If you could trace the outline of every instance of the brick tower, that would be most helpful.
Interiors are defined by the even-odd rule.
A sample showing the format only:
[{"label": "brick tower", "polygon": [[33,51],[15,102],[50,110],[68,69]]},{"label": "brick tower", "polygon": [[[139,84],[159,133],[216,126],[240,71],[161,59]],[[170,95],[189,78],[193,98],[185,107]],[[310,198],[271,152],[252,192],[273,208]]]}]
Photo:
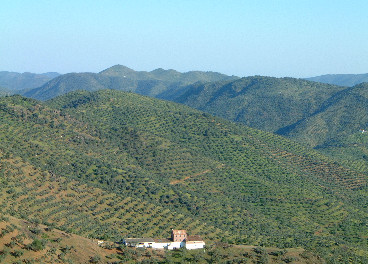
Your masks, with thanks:
[{"label": "brick tower", "polygon": [[172,234],[171,238],[173,242],[180,242],[184,241],[187,237],[187,235],[186,230],[172,230]]}]

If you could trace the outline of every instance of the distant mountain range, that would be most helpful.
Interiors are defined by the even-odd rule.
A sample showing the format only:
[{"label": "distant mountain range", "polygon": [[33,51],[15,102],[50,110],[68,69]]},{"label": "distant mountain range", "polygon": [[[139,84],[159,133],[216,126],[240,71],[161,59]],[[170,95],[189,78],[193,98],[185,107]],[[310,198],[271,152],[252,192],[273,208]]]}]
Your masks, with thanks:
[{"label": "distant mountain range", "polygon": [[364,74],[330,74],[324,75],[308,78],[306,78],[307,80],[325,83],[343,86],[353,86],[364,82],[368,82],[368,73]]},{"label": "distant mountain range", "polygon": [[60,76],[48,82],[42,86],[22,93],[25,96],[35,98],[41,100],[47,100],[66,93],[77,90],[81,90],[94,91],[102,89],[112,89],[126,91],[130,91],[145,95],[161,98],[169,99],[181,93],[183,88],[190,84],[197,82],[210,82],[222,80],[233,80],[239,78],[235,76],[228,76],[223,74],[212,72],[206,72],[194,71],[185,73],[181,73],[174,70],[169,70],[157,69],[151,72],[139,71],[135,71],[127,67],[120,65],[116,65],[99,73],[71,73]]},{"label": "distant mountain range", "polygon": [[16,91],[35,88],[41,86],[47,82],[48,81],[60,75],[59,73],[50,72],[41,74],[29,73],[28,72],[24,73],[9,72],[5,71],[0,71],[0,86],[1,86],[8,89],[8,90],[12,90]]}]

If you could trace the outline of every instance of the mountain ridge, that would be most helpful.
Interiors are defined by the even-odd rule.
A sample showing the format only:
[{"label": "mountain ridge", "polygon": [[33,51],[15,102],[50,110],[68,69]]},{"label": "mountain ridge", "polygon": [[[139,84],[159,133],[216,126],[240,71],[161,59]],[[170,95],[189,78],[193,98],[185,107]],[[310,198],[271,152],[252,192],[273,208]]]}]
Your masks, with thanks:
[{"label": "mountain ridge", "polygon": [[173,96],[181,91],[186,85],[197,82],[215,81],[223,79],[236,79],[236,76],[228,76],[220,73],[195,71],[183,73],[178,72],[174,70],[169,70],[157,69],[150,72],[142,71],[135,71],[125,66],[119,65],[115,65],[98,73],[71,73],[59,76],[40,87],[34,89],[21,92],[22,95],[42,100],[47,100],[57,96],[71,91],[80,90],[87,90],[92,91],[100,89],[112,89],[126,91],[132,91],[140,94],[152,96],[162,97],[166,94]]},{"label": "mountain ridge", "polygon": [[305,79],[312,81],[320,82],[325,83],[338,85],[343,86],[353,86],[364,82],[368,82],[368,73],[364,73],[366,74],[329,74],[312,77],[306,78]]},{"label": "mountain ridge", "polygon": [[59,73],[54,72],[50,72],[39,74],[32,73],[28,72],[21,73],[4,71],[0,71],[0,85],[10,90],[18,91],[23,90],[36,88],[44,84],[48,81],[60,75]]},{"label": "mountain ridge", "polygon": [[[333,142],[341,141],[341,137],[353,135],[343,131],[344,127],[335,127],[332,120],[341,118],[333,115],[323,121],[326,125],[317,129],[319,117],[323,116],[322,112],[330,110],[332,105],[345,100],[340,97],[348,94],[349,87],[326,84],[300,79],[286,77],[280,78],[261,76],[255,76],[233,79],[235,76],[227,76],[216,73],[191,71],[186,73],[182,73],[172,70],[157,69],[150,72],[136,71],[121,65],[115,65],[98,73],[73,73],[60,76],[50,81],[43,86],[24,93],[24,95],[44,100],[72,91],[82,89],[93,91],[108,88],[129,91],[162,99],[178,102],[215,115],[256,128],[280,134],[321,150],[328,151],[324,154],[338,153],[332,150]],[[353,115],[352,119],[356,122],[350,126],[358,130],[355,126],[365,127],[364,117],[356,119]],[[354,107],[362,104],[356,96],[356,103],[350,98],[350,104]],[[359,155],[354,154],[361,163],[365,154]],[[334,111],[335,114],[343,115],[342,111]],[[312,124],[311,120],[315,120],[316,124]],[[340,105],[343,109],[348,106]],[[3,94],[10,94],[4,90]]]}]

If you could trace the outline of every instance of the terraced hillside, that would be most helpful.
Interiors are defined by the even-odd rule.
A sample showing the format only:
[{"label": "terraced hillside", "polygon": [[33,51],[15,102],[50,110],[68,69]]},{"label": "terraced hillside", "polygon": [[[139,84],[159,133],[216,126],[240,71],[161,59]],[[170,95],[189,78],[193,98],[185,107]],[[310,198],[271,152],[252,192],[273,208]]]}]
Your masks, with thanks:
[{"label": "terraced hillside", "polygon": [[194,234],[200,234],[208,239],[267,246],[290,247],[299,246],[316,250],[327,249],[331,252],[342,247],[351,248],[358,255],[365,255],[367,251],[367,175],[332,161],[317,152],[275,135],[231,123],[181,105],[128,93],[108,90],[93,93],[85,92],[76,92],[54,99],[46,104],[16,96],[0,99],[1,119],[0,149],[2,154],[2,179],[6,179],[7,183],[2,183],[3,212],[24,218],[40,218],[55,224],[58,228],[86,236],[115,239],[124,235],[165,237],[170,228],[185,228]]},{"label": "terraced hillside", "polygon": [[[138,236],[168,237],[171,225],[181,228],[186,227],[193,232],[201,232],[205,235],[210,232],[209,238],[214,240],[221,231],[213,227],[204,225],[193,219],[184,219],[183,215],[176,215],[171,211],[160,206],[154,205],[140,199],[111,193],[98,188],[46,172],[41,172],[34,167],[17,159],[6,159],[2,156],[1,169],[4,176],[2,178],[1,213],[5,215],[13,215],[25,219],[41,219],[44,224],[52,223],[63,230],[92,238],[108,238],[118,241],[123,237]],[[136,225],[140,222],[146,223],[146,228]]]}]

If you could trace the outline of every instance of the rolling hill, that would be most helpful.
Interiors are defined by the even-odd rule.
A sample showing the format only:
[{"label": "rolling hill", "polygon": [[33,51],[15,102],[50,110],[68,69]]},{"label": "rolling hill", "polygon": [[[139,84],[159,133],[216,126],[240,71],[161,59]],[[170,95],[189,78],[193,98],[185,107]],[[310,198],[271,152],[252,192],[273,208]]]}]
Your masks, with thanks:
[{"label": "rolling hill", "polygon": [[[346,141],[348,137],[359,137],[359,129],[364,129],[366,125],[364,114],[365,103],[350,94],[350,99],[344,99],[350,92],[351,88],[292,78],[278,78],[255,76],[238,79],[217,73],[209,72],[196,72],[180,73],[176,71],[159,69],[150,72],[140,71],[135,71],[124,66],[116,65],[97,74],[91,73],[73,73],[60,76],[50,81],[42,87],[27,91],[24,95],[44,100],[49,99],[68,92],[82,89],[92,91],[108,88],[129,91],[178,102],[223,118],[291,138],[309,146],[317,148],[324,153],[342,161],[346,160],[358,162],[361,169],[365,168],[364,162],[367,152],[365,148],[354,142]],[[339,151],[344,144],[346,157]],[[348,108],[348,111],[340,111]],[[358,110],[357,106],[361,106]]]},{"label": "rolling hill", "polygon": [[41,86],[50,80],[60,75],[61,74],[51,72],[49,73],[38,74],[26,72],[24,73],[20,73],[4,71],[0,71],[0,86],[2,86],[10,90],[18,91],[22,90],[31,89]]},{"label": "rolling hill", "polygon": [[321,109],[311,116],[283,129],[283,134],[288,137],[305,142],[323,152],[339,159],[347,159],[351,161],[359,161],[361,169],[367,171],[368,167],[363,165],[367,162],[368,144],[366,131],[368,126],[368,83],[363,83],[344,90],[336,96],[322,105]]},{"label": "rolling hill", "polygon": [[58,228],[68,232],[91,237],[117,240],[127,236],[149,236],[166,237],[171,228],[184,228],[193,234],[200,234],[209,240],[277,247],[303,247],[328,256],[334,251],[345,249],[359,257],[367,256],[367,174],[331,160],[315,151],[276,135],[229,122],[182,105],[121,91],[104,90],[91,93],[85,91],[66,94],[45,103],[19,96],[0,98],[0,115],[1,191],[1,213],[24,219],[36,218],[53,224]]},{"label": "rolling hill", "polygon": [[223,74],[212,72],[207,72],[193,71],[185,73],[181,73],[174,70],[169,70],[157,69],[151,72],[139,71],[135,71],[127,67],[120,65],[115,65],[99,73],[71,73],[60,76],[52,80],[40,87],[27,91],[21,93],[22,95],[41,100],[47,100],[66,93],[77,90],[95,91],[102,89],[111,89],[135,92],[144,95],[168,99],[182,93],[182,89],[187,85],[197,82],[205,82],[223,80],[229,80],[239,78],[234,76],[228,76]]},{"label": "rolling hill", "polygon": [[278,78],[258,76],[253,76],[231,81],[226,81],[192,85],[185,93],[180,96],[175,98],[174,101],[185,104],[191,107],[249,126],[267,131],[274,132],[284,127],[292,124],[311,115],[328,99],[334,94],[343,90],[343,87],[312,82],[304,80],[292,78]]},{"label": "rolling hill", "polygon": [[306,80],[314,81],[318,82],[331,84],[350,87],[364,82],[368,82],[368,73],[366,74],[330,74],[318,76],[314,77],[306,78]]},{"label": "rolling hill", "polygon": [[244,78],[233,81],[225,81],[191,85],[184,94],[174,99],[175,101],[218,116],[253,127],[267,131],[274,132],[285,137],[293,139],[324,153],[343,162],[350,160],[345,164],[358,167],[362,171],[368,172],[368,166],[365,165],[368,154],[366,135],[368,127],[368,103],[367,98],[368,84],[364,83],[351,87],[345,87],[289,78],[276,78],[255,76]]}]

